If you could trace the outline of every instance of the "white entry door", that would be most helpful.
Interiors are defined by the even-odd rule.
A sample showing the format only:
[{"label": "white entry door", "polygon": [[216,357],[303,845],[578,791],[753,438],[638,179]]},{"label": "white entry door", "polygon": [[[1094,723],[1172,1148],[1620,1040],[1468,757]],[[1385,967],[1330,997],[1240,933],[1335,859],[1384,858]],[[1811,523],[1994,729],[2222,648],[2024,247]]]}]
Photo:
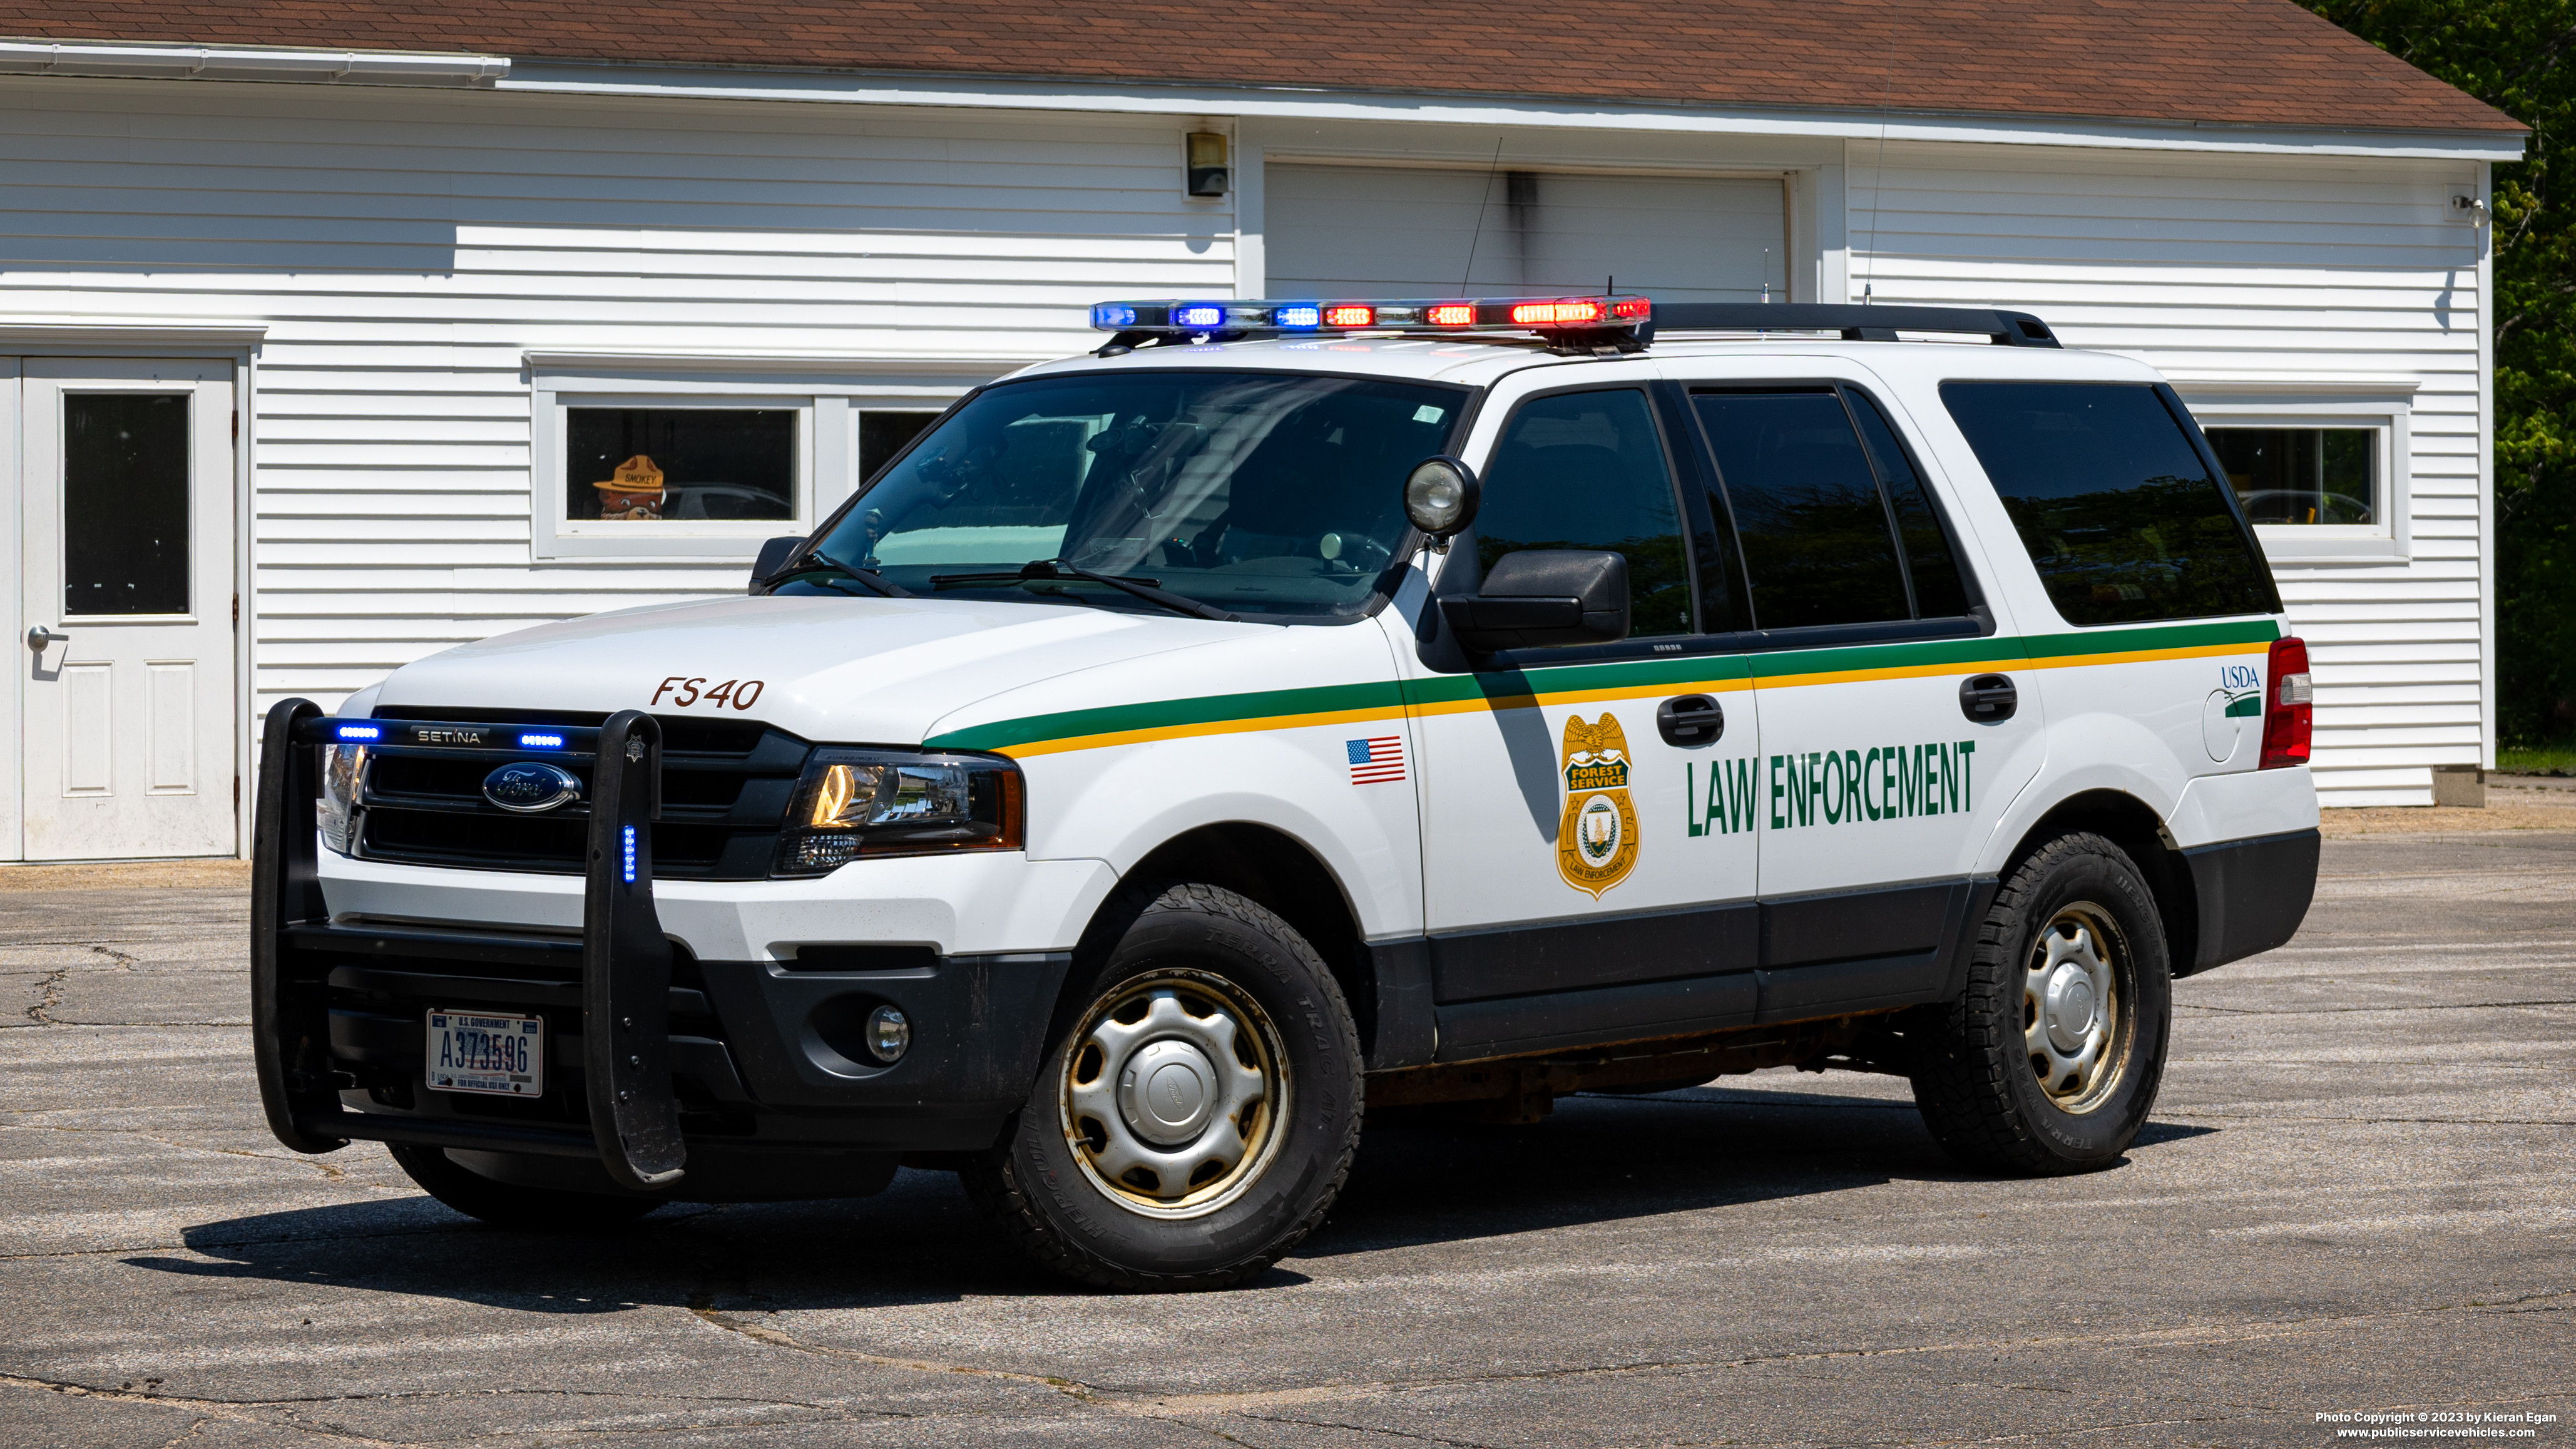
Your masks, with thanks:
[{"label": "white entry door", "polygon": [[24,636],[18,643],[22,858],[33,861],[228,855],[236,850],[232,389],[230,363],[29,358],[21,366],[16,457]]}]

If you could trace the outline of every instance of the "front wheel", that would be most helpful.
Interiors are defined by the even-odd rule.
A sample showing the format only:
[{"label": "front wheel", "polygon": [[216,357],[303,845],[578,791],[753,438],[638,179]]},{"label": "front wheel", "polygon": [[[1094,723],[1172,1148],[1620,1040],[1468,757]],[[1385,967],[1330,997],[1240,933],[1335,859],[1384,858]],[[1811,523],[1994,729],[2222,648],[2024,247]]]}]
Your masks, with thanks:
[{"label": "front wheel", "polygon": [[1129,922],[1063,1018],[1035,1087],[1001,1146],[968,1164],[962,1176],[970,1196],[1032,1258],[1081,1281],[1126,1292],[1225,1287],[1259,1274],[1321,1221],[1347,1176],[1360,1125],[1360,1048],[1345,998],[1319,955],[1285,920],[1240,895],[1207,885],[1179,884],[1130,892],[1118,906]]},{"label": "front wheel", "polygon": [[2108,1167],[2129,1148],[2153,1105],[2166,1057],[2171,1011],[2168,947],[2154,898],[2133,860],[2110,839],[2083,832],[2054,839],[2027,859],[2001,887],[1978,937],[1963,998],[1914,1012],[1904,1032],[1914,1050],[1912,1081],[1921,1117],[1944,1149],[1963,1164],[1983,1171],[2053,1176]]}]

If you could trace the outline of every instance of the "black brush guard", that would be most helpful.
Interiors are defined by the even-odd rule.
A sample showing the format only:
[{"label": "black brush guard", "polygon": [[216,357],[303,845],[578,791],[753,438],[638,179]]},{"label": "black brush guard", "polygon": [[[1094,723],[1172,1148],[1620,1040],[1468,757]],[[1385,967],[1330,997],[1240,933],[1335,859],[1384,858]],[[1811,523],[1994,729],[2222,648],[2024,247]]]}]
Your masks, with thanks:
[{"label": "black brush guard", "polygon": [[[326,1154],[356,1139],[597,1159],[618,1186],[645,1191],[667,1190],[683,1177],[686,1159],[672,1079],[667,1009],[673,955],[656,914],[652,886],[652,829],[659,812],[662,742],[659,724],[639,711],[618,712],[596,728],[546,727],[563,745],[543,750],[546,759],[593,762],[581,944],[583,1070],[591,1134],[542,1127],[361,1113],[343,1108],[338,1093],[354,1081],[333,1068],[329,1047],[326,977],[334,958],[366,954],[390,932],[334,927],[319,884],[316,836],[325,749],[342,744],[506,763],[532,755],[517,743],[529,726],[330,719],[311,701],[288,698],[266,715],[255,808],[252,973],[254,1057],[265,1113],[278,1140],[297,1152]],[[498,954],[559,949],[552,941],[493,936],[487,948]]]}]

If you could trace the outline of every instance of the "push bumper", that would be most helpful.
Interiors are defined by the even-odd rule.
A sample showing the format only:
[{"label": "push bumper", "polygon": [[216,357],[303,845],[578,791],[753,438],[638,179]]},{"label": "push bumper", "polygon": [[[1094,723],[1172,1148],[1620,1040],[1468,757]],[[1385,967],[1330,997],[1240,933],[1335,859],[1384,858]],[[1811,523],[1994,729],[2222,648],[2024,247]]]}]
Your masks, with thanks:
[{"label": "push bumper", "polygon": [[[656,908],[650,851],[660,745],[651,718],[629,712],[566,743],[598,760],[578,924],[401,925],[333,918],[321,875],[314,807],[336,725],[309,702],[291,699],[269,713],[256,806],[253,940],[254,1050],[263,1103],[278,1140],[301,1152],[329,1152],[355,1139],[417,1144],[471,1153],[584,1160],[612,1187],[691,1199],[848,1195],[880,1184],[900,1152],[970,1150],[989,1145],[1027,1090],[1069,954],[945,954],[929,948],[822,953],[814,960],[700,960],[665,929]],[[478,1006],[544,1016],[549,1040],[547,1095],[539,1100],[463,1098],[423,1086],[424,1011]],[[918,1025],[914,1046],[893,1064],[875,1062],[860,1039],[870,1010],[893,1004]]]}]

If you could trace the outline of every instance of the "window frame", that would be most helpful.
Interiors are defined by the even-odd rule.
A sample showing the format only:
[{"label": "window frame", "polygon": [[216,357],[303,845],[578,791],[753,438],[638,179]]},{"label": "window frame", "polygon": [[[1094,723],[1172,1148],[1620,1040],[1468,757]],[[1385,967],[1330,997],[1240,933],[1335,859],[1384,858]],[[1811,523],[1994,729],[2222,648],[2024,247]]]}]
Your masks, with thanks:
[{"label": "window frame", "polygon": [[[951,359],[683,356],[531,352],[525,355],[530,394],[530,549],[532,563],[602,559],[748,565],[767,538],[810,533],[854,495],[864,480],[857,477],[859,415],[864,411],[946,411],[960,399],[1021,365],[1017,362]],[[794,515],[767,520],[656,521],[568,519],[567,410],[576,407],[794,411],[798,412]]]},{"label": "window frame", "polygon": [[[1733,564],[1735,595],[1749,624],[1736,647],[1749,652],[1854,644],[1989,636],[1997,630],[1982,582],[1933,473],[1923,463],[1927,452],[1908,436],[1905,415],[1868,387],[1852,379],[1835,376],[1676,379],[1673,384],[1681,398],[1708,483],[1706,497]],[[1742,552],[1741,536],[1704,421],[1689,400],[1699,393],[1831,391],[1840,402],[1877,487],[1912,619],[1765,628],[1751,605],[1751,572]],[[1912,568],[1885,475],[1861,432],[1850,395],[1856,393],[1875,407],[1913,470],[1959,574],[1967,613],[1923,618],[1912,579]]]},{"label": "window frame", "polygon": [[[1640,393],[1665,455],[1669,487],[1674,490],[1675,519],[1685,552],[1684,581],[1689,593],[1690,627],[1680,635],[1633,637],[1610,643],[1501,651],[1490,655],[1477,673],[1646,658],[1671,658],[1712,652],[1707,642],[1732,636],[1707,634],[1701,550],[1705,541],[1687,485],[1697,479],[1699,462],[1677,446],[1673,420],[1667,414],[1659,378],[1638,377],[1614,380],[1586,380],[1536,388],[1511,396],[1478,466],[1480,479],[1524,408],[1538,402],[1571,394],[1628,391]],[[1476,524],[1451,537],[1431,589],[1433,599],[1474,594],[1482,587],[1483,575]],[[1493,399],[1480,390],[1478,406],[1461,419],[1457,440],[1463,442],[1482,426],[1484,406]]]},{"label": "window frame", "polygon": [[2406,380],[2325,383],[2174,380],[2172,386],[2200,430],[2240,428],[2365,430],[2372,432],[2376,473],[2373,506],[2377,522],[2369,525],[2251,524],[2268,564],[2363,564],[2411,561],[2411,411],[2416,384]]}]

